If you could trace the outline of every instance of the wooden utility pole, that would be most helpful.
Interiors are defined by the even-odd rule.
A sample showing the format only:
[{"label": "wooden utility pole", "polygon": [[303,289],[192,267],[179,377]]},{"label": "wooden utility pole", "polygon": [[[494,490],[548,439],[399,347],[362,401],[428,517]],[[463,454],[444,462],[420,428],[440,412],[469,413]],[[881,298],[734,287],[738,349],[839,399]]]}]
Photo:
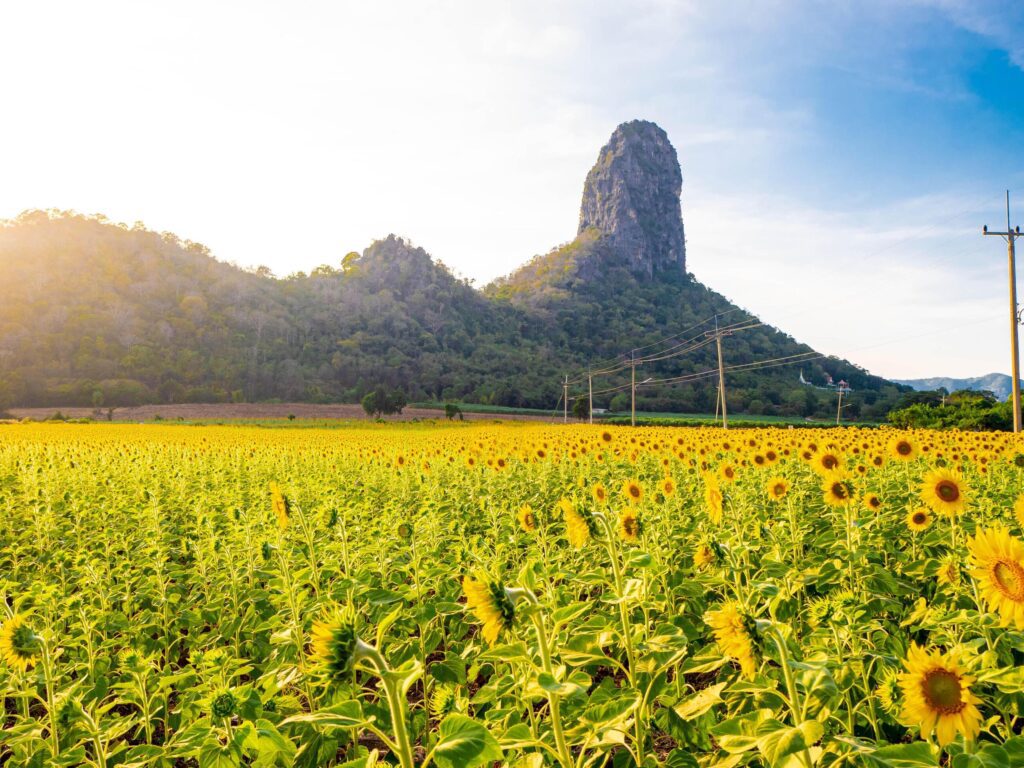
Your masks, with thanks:
[{"label": "wooden utility pole", "polygon": [[1009,191],[1006,191],[1006,232],[989,232],[987,225],[983,227],[983,235],[1002,236],[1008,241],[1008,262],[1010,309],[1011,351],[1013,419],[1015,433],[1021,432],[1022,422],[1019,359],[1018,312],[1016,293],[1015,256],[1015,240],[1021,236],[1020,227],[1011,229],[1010,222]]},{"label": "wooden utility pole", "polygon": [[841,385],[838,389],[838,400],[836,421],[837,427],[840,423],[841,418],[842,398],[844,389]]},{"label": "wooden utility pole", "polygon": [[722,353],[721,340],[723,336],[731,335],[732,331],[722,331],[718,329],[717,318],[717,314],[715,318],[716,326],[715,331],[708,331],[704,333],[706,338],[714,337],[716,342],[719,377],[719,400],[721,405],[721,409],[723,429],[727,429],[728,427],[723,359]]},{"label": "wooden utility pole", "polygon": [[568,408],[567,403],[568,380],[568,376],[566,374],[563,386],[563,423],[567,423]]}]

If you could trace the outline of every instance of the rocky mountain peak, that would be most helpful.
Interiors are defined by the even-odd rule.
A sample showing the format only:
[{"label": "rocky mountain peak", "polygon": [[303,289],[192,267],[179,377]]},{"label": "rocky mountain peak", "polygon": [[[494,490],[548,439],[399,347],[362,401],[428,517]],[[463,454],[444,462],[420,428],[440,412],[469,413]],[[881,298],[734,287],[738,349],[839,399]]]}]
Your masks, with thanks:
[{"label": "rocky mountain peak", "polygon": [[628,263],[632,271],[639,276],[650,278],[663,271],[685,272],[685,242],[680,200],[682,177],[677,155],[665,131],[653,122],[636,120],[619,125],[600,152],[598,159],[586,178],[580,213],[579,234],[596,229],[601,235],[602,244]]}]

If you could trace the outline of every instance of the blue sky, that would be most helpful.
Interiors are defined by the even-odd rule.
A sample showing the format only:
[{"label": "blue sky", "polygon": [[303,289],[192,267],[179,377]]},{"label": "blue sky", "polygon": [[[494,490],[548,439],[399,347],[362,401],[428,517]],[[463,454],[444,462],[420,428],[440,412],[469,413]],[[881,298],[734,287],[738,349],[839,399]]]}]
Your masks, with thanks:
[{"label": "blue sky", "polygon": [[1,217],[32,207],[69,208],[147,224],[207,244],[219,258],[245,265],[267,264],[281,275],[333,262],[391,231],[408,237],[458,272],[484,283],[575,235],[583,178],[615,125],[632,118],[652,119],[666,129],[681,158],[689,266],[697,278],[821,351],[845,356],[884,376],[975,375],[1008,368],[1005,248],[979,228],[1003,223],[1002,190],[1015,194],[1015,224],[1024,207],[1024,3],[933,0],[858,2],[537,2],[183,2],[22,3],[8,7],[0,34],[0,70],[3,80]]}]

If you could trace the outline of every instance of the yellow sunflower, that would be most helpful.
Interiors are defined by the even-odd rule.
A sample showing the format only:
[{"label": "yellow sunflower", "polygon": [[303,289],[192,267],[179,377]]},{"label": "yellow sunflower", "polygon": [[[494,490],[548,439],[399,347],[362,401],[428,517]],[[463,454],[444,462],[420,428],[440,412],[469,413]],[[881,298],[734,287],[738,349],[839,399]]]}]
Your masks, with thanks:
[{"label": "yellow sunflower", "polygon": [[766,490],[769,497],[775,501],[779,501],[785,497],[789,490],[790,484],[788,480],[780,476],[776,476],[769,479],[766,484]]},{"label": "yellow sunflower", "polygon": [[608,496],[607,491],[601,483],[598,483],[593,486],[592,493],[594,500],[600,504],[606,503]]},{"label": "yellow sunflower", "polygon": [[721,523],[723,515],[723,496],[717,480],[713,475],[705,475],[705,502],[709,518],[713,524],[718,525]]},{"label": "yellow sunflower", "polygon": [[969,689],[974,677],[962,674],[958,650],[954,650],[944,654],[938,650],[929,651],[913,642],[904,663],[907,672],[901,673],[899,685],[904,696],[900,720],[919,726],[922,738],[929,738],[933,731],[941,747],[950,744],[959,732],[968,740],[974,739],[980,731],[982,718],[977,706],[981,702]]},{"label": "yellow sunflower", "polygon": [[1024,530],[1024,492],[1017,497],[1014,504],[1013,511],[1019,528]]},{"label": "yellow sunflower", "polygon": [[937,583],[941,586],[956,586],[960,580],[960,573],[959,564],[955,555],[949,555],[942,560],[936,574]]},{"label": "yellow sunflower", "polygon": [[869,493],[863,497],[864,505],[869,509],[876,512],[880,510],[882,506],[882,501],[875,493]]},{"label": "yellow sunflower", "polygon": [[644,493],[642,487],[638,481],[634,479],[627,479],[623,484],[622,489],[622,493],[627,500],[632,503],[638,503],[642,500]]},{"label": "yellow sunflower", "polygon": [[278,527],[283,531],[287,529],[289,523],[290,505],[289,499],[281,490],[280,486],[275,482],[271,482],[269,488],[271,496],[272,509],[277,519]]},{"label": "yellow sunflower", "polygon": [[833,448],[829,447],[816,452],[811,459],[811,466],[814,471],[822,476],[827,476],[842,469],[843,459],[841,455]]},{"label": "yellow sunflower", "polygon": [[354,622],[345,618],[335,618],[327,621],[315,621],[312,628],[311,654],[325,669],[332,677],[341,678],[350,670],[356,659],[356,652],[359,641]]},{"label": "yellow sunflower", "polygon": [[917,450],[911,441],[907,437],[901,436],[895,438],[890,442],[889,447],[890,455],[895,458],[905,461],[909,461],[917,456]]},{"label": "yellow sunflower", "polygon": [[494,645],[501,632],[511,629],[515,617],[514,604],[501,584],[484,578],[478,580],[466,575],[463,579],[462,587],[467,599],[467,607],[483,625],[482,634],[489,645]]},{"label": "yellow sunflower", "polygon": [[935,512],[952,517],[963,512],[966,506],[970,492],[970,488],[960,474],[945,468],[940,468],[931,471],[926,474],[921,484],[920,493],[922,500]]},{"label": "yellow sunflower", "polygon": [[736,602],[728,602],[719,609],[705,612],[704,621],[712,628],[715,639],[722,653],[738,662],[742,672],[748,678],[753,678],[757,669],[754,645],[752,639],[752,621],[740,609]]},{"label": "yellow sunflower", "polygon": [[1024,629],[1024,544],[1000,525],[977,533],[974,537],[967,539],[971,558],[971,575],[977,582],[981,597],[991,611],[998,613],[1003,627],[1012,624],[1018,629]]},{"label": "yellow sunflower", "polygon": [[736,478],[736,469],[731,463],[723,463],[719,469],[719,477],[727,483],[733,482]]},{"label": "yellow sunflower", "polygon": [[674,495],[676,488],[673,478],[669,477],[665,477],[660,484],[660,489],[665,497],[668,498]]},{"label": "yellow sunflower", "polygon": [[15,670],[26,671],[32,666],[39,655],[42,640],[32,629],[27,622],[27,617],[23,614],[15,614],[0,626],[0,656],[8,666]]},{"label": "yellow sunflower", "polygon": [[537,526],[537,518],[531,506],[529,504],[521,506],[517,514],[517,519],[522,529],[527,532],[532,532],[536,530]]},{"label": "yellow sunflower", "polygon": [[715,561],[716,557],[714,550],[706,544],[700,544],[695,550],[693,555],[694,563],[694,567],[698,570],[702,570]]},{"label": "yellow sunflower", "polygon": [[631,509],[627,509],[620,513],[618,521],[618,531],[620,538],[628,542],[637,542],[642,531],[642,525],[637,512]]},{"label": "yellow sunflower", "polygon": [[909,529],[914,532],[921,532],[927,529],[933,523],[933,517],[929,510],[922,508],[908,512],[906,519],[906,524]]},{"label": "yellow sunflower", "polygon": [[825,502],[830,506],[840,507],[849,504],[853,501],[854,491],[852,484],[848,477],[841,473],[836,472],[824,480],[822,487]]},{"label": "yellow sunflower", "polygon": [[563,497],[559,503],[566,524],[567,536],[571,545],[577,548],[583,547],[591,537],[597,535],[596,523],[588,512],[584,510],[577,510],[576,506],[568,499]]}]

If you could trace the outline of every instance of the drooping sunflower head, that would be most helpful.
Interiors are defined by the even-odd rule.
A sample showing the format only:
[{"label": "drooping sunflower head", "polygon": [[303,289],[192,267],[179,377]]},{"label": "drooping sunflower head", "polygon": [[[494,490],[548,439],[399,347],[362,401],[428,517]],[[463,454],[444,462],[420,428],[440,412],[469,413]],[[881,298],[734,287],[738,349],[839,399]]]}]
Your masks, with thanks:
[{"label": "drooping sunflower head", "polygon": [[941,747],[953,741],[958,733],[969,740],[975,738],[980,731],[982,718],[977,706],[981,702],[969,689],[974,679],[961,671],[959,652],[955,650],[945,653],[935,649],[929,651],[915,643],[910,648],[904,664],[906,671],[899,676],[899,684],[903,697],[900,720],[920,726],[922,738],[928,738],[934,732]]},{"label": "drooping sunflower head", "polygon": [[757,651],[755,643],[756,632],[754,620],[735,602],[727,602],[718,609],[706,611],[704,620],[712,630],[717,644],[721,652],[738,663],[744,676],[749,679],[755,676],[757,669]]},{"label": "drooping sunflower head", "polygon": [[960,474],[946,468],[938,468],[927,473],[921,482],[920,495],[923,502],[938,514],[943,514],[951,517],[963,512],[966,507],[970,493],[970,488]]},{"label": "drooping sunflower head", "polygon": [[622,492],[627,501],[633,504],[637,504],[643,499],[644,493],[643,489],[638,480],[634,479],[628,479],[623,483]]},{"label": "drooping sunflower head", "polygon": [[534,532],[537,528],[537,520],[535,512],[529,504],[520,507],[517,514],[517,519],[521,528],[527,532]]},{"label": "drooping sunflower head", "polygon": [[913,443],[905,436],[898,436],[890,441],[889,448],[890,455],[894,458],[905,461],[909,461],[913,459],[917,456],[918,452]]},{"label": "drooping sunflower head", "polygon": [[766,490],[770,499],[774,501],[781,501],[787,494],[790,487],[789,481],[780,476],[775,476],[768,479],[766,483]]},{"label": "drooping sunflower head", "polygon": [[279,529],[283,531],[288,527],[291,508],[289,499],[282,491],[279,485],[275,482],[271,482],[269,486],[272,508],[276,518]]},{"label": "drooping sunflower head", "polygon": [[918,508],[907,513],[906,520],[906,524],[909,529],[915,533],[924,531],[931,526],[933,519],[931,512],[925,508]]},{"label": "drooping sunflower head", "polygon": [[568,498],[563,497],[559,503],[566,526],[566,531],[570,544],[577,548],[583,547],[590,539],[598,535],[597,523],[590,512],[585,509],[579,508]]},{"label": "drooping sunflower head", "polygon": [[712,564],[716,559],[716,554],[713,548],[706,543],[701,543],[696,548],[693,555],[694,563],[694,567],[698,570],[702,570]]},{"label": "drooping sunflower head", "polygon": [[1024,629],[1024,544],[1000,525],[979,532],[968,540],[971,564],[971,575],[977,582],[981,598],[989,610],[999,614],[1002,626],[1014,625],[1017,629]]},{"label": "drooping sunflower head", "polygon": [[36,634],[29,624],[25,614],[15,614],[0,626],[0,656],[8,666],[17,671],[27,671],[35,662],[41,653],[42,643],[42,638]]},{"label": "drooping sunflower head", "polygon": [[352,668],[358,658],[359,639],[355,622],[353,617],[346,615],[315,621],[312,628],[311,655],[323,668],[330,678],[337,679],[343,678]]},{"label": "drooping sunflower head", "polygon": [[637,512],[628,508],[619,514],[617,530],[621,539],[628,542],[637,542],[642,532],[642,523]]},{"label": "drooping sunflower head", "polygon": [[483,625],[482,634],[489,645],[493,645],[501,633],[512,628],[515,617],[515,604],[502,584],[483,575],[478,578],[465,575],[462,584],[467,601],[467,607]]}]

